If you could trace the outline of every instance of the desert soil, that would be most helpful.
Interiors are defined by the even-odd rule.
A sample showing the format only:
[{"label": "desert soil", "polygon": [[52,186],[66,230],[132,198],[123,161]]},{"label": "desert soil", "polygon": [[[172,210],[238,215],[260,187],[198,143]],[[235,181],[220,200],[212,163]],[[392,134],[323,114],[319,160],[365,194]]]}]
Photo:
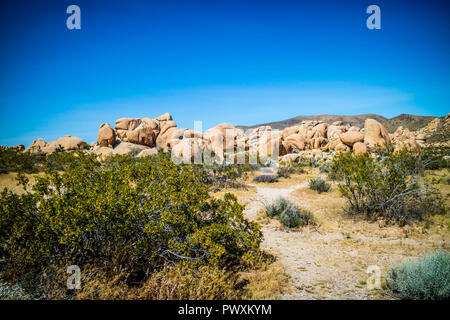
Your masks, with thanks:
[{"label": "desert soil", "polygon": [[[449,232],[447,224],[436,222],[432,228],[421,225],[401,227],[389,225],[382,222],[370,222],[343,214],[342,208],[346,202],[339,194],[337,186],[333,185],[330,192],[320,194],[307,188],[309,178],[314,175],[298,175],[273,184],[259,184],[249,183],[247,192],[239,191],[237,195],[241,202],[246,203],[245,215],[250,220],[256,221],[261,224],[264,237],[262,248],[276,257],[284,267],[289,279],[289,288],[277,298],[282,299],[390,299],[385,290],[368,290],[366,283],[368,277],[367,268],[373,265],[378,266],[384,275],[389,269],[390,264],[417,257],[440,248],[449,249]],[[287,229],[276,220],[267,218],[263,212],[264,203],[273,201],[279,197],[286,197],[300,207],[312,211],[318,223],[318,228],[310,227]]]}]

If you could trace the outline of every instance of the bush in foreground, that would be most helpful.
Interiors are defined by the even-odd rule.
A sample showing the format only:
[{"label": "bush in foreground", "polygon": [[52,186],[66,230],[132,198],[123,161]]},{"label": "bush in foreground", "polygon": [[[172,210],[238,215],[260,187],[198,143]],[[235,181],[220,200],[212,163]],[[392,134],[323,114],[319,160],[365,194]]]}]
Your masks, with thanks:
[{"label": "bush in foreground", "polygon": [[402,299],[425,300],[446,300],[450,299],[450,252],[446,251],[437,251],[428,255],[410,262],[406,262],[400,265],[391,266],[387,279],[387,285],[394,295]]},{"label": "bush in foreground", "polygon": [[320,177],[316,177],[318,178],[313,178],[309,180],[309,188],[318,192],[319,194],[323,192],[328,192],[332,186],[329,184],[324,180]]},{"label": "bush in foreground", "polygon": [[421,157],[410,153],[406,149],[396,153],[388,152],[381,152],[375,156],[367,154],[355,156],[351,153],[340,153],[333,158],[332,171],[340,182],[339,187],[340,192],[348,201],[348,211],[353,214],[363,215],[371,220],[380,217],[402,225],[415,220],[421,220],[432,214],[438,214],[445,213],[445,207],[442,197],[439,192],[430,185],[424,184],[421,178],[424,171],[425,165]]},{"label": "bush in foreground", "polygon": [[314,220],[313,216],[310,212],[305,210],[301,210],[293,204],[284,198],[280,198],[265,206],[265,211],[268,217],[272,218],[276,217],[283,225],[289,228],[300,226],[305,226],[309,224],[313,224]]},{"label": "bush in foreground", "polygon": [[[246,269],[260,260],[259,246],[262,235],[257,224],[246,220],[243,215],[243,208],[232,194],[226,194],[223,199],[210,198],[208,186],[203,183],[203,173],[188,165],[175,165],[168,156],[161,154],[152,158],[138,159],[126,156],[114,156],[100,163],[94,155],[87,155],[80,152],[62,173],[48,167],[44,176],[37,177],[32,191],[20,195],[4,190],[0,195],[0,257],[4,262],[3,278],[10,282],[25,282],[29,292],[41,282],[42,276],[56,274],[69,265],[76,264],[82,268],[98,268],[107,278],[124,271],[127,283],[142,283],[168,263],[174,265],[187,262],[195,269],[205,266],[213,268],[219,267],[225,270]],[[21,182],[30,190],[31,187],[25,179]]]}]

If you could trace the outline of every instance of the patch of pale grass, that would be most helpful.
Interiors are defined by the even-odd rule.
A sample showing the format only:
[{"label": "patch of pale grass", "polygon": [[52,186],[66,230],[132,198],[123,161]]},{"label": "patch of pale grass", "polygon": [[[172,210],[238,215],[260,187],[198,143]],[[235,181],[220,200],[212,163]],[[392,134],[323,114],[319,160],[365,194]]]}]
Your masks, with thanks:
[{"label": "patch of pale grass", "polygon": [[265,264],[259,269],[254,271],[243,273],[240,275],[249,282],[246,288],[247,293],[244,299],[257,300],[277,299],[282,294],[289,291],[289,277],[286,273],[283,265],[279,262],[275,262],[271,264]]},{"label": "patch of pale grass", "polygon": [[[15,193],[19,194],[23,194],[25,191],[22,186],[18,185],[16,180],[17,174],[16,172],[11,172],[4,174],[0,174],[0,191],[1,191],[5,188]],[[36,180],[35,178],[38,176],[42,176],[45,174],[43,173],[38,173],[36,174],[25,174],[25,176],[31,181],[29,181],[31,186],[35,184]]]}]

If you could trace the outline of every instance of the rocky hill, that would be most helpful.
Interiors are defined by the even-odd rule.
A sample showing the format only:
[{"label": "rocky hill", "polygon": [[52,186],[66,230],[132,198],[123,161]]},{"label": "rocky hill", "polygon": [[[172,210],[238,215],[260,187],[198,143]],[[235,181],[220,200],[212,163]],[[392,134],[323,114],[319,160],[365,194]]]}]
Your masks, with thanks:
[{"label": "rocky hill", "polygon": [[401,126],[408,129],[412,131],[416,131],[425,127],[436,117],[428,116],[418,116],[406,114],[402,114],[396,117],[382,121],[383,125],[385,126],[389,133],[394,133],[397,129],[397,128]]},{"label": "rocky hill", "polygon": [[246,129],[255,128],[261,126],[270,126],[274,129],[279,129],[281,130],[287,127],[299,124],[303,121],[313,120],[318,121],[322,121],[328,123],[332,123],[336,121],[342,121],[344,125],[356,126],[360,128],[364,127],[364,123],[366,119],[374,119],[383,124],[389,133],[394,133],[399,126],[406,128],[412,131],[417,131],[427,126],[436,117],[428,116],[420,116],[405,114],[400,115],[389,119],[380,115],[374,114],[363,114],[361,115],[346,116],[338,115],[326,115],[304,116],[299,116],[285,120],[249,126],[238,125],[237,127],[245,130]]},{"label": "rocky hill", "polygon": [[300,124],[304,121],[321,121],[327,123],[332,123],[338,121],[342,121],[344,125],[356,126],[360,128],[364,127],[364,123],[366,119],[374,119],[381,123],[385,122],[388,119],[380,115],[374,114],[364,114],[360,115],[347,116],[343,115],[325,115],[303,116],[299,116],[285,120],[260,124],[249,126],[238,125],[237,128],[246,129],[256,128],[262,126],[269,126],[273,129],[277,129],[281,130],[292,126]]}]

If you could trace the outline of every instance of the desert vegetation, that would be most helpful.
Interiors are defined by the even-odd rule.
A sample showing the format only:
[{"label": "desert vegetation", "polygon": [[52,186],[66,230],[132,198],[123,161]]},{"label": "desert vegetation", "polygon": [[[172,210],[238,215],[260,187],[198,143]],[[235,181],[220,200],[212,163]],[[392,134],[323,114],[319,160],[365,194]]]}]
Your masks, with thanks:
[{"label": "desert vegetation", "polygon": [[396,296],[402,299],[427,300],[448,300],[450,297],[450,252],[439,250],[412,261],[402,262],[404,263],[391,266],[387,279],[387,284],[392,293]]},{"label": "desert vegetation", "polygon": [[[172,161],[170,150],[145,147],[129,142],[115,141],[115,130],[105,125],[100,128],[109,134],[91,149],[74,137],[66,136],[60,140],[76,144],[70,152],[70,144],[34,142],[32,149],[0,148],[0,184],[5,187],[0,193],[0,299],[254,299],[281,298],[364,298],[448,299],[448,244],[450,225],[448,215],[449,193],[449,147],[445,144],[429,144],[411,149],[411,145],[399,143],[394,147],[380,124],[369,120],[367,126],[380,134],[373,137],[337,123],[328,127],[322,123],[311,124],[315,138],[309,142],[300,134],[307,126],[286,130],[285,146],[291,153],[280,156],[277,162],[268,156],[248,165],[249,154],[245,154],[246,163],[226,162],[199,164]],[[365,288],[365,269],[372,264],[381,264],[387,288],[369,294]],[[80,291],[66,288],[67,268],[75,264],[82,270]],[[325,147],[322,132],[337,146],[327,152],[299,148]],[[167,124],[172,131],[178,130],[167,116],[157,125]],[[126,127],[129,132],[119,132],[128,139],[137,130]],[[176,146],[180,146],[191,138],[176,139]],[[396,130],[397,136],[405,135],[404,131]],[[423,141],[418,134],[413,141]],[[330,138],[337,129],[337,138]],[[171,148],[174,140],[166,144]]]}]

